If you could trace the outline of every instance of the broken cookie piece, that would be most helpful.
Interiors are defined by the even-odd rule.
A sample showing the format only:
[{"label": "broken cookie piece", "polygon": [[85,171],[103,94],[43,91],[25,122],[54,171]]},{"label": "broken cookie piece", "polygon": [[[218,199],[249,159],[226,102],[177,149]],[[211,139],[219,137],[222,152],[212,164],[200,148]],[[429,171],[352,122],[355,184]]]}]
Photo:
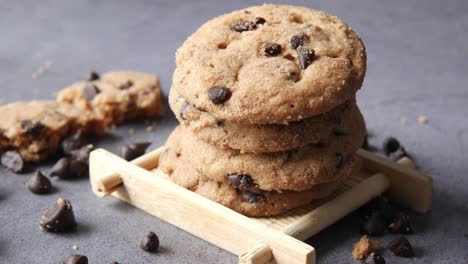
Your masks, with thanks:
[{"label": "broken cookie piece", "polygon": [[365,235],[361,237],[361,238],[355,245],[354,243],[354,248],[352,254],[354,259],[359,260],[365,259],[370,253],[379,247],[379,245],[378,241],[368,239],[367,235]]},{"label": "broken cookie piece", "polygon": [[40,225],[41,230],[45,231],[56,232],[64,232],[74,230],[77,224],[74,215],[71,203],[67,199],[59,198],[56,203],[55,203],[49,208],[46,211],[41,218]]}]

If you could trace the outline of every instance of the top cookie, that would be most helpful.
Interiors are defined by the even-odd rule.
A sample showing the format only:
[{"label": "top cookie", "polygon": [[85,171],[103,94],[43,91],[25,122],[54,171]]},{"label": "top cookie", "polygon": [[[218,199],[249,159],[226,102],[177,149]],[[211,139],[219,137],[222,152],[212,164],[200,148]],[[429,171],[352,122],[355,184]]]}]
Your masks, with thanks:
[{"label": "top cookie", "polygon": [[173,78],[173,87],[182,96],[199,108],[203,109],[219,119],[241,123],[258,124],[285,123],[302,119],[326,112],[352,98],[362,84],[366,69],[366,55],[364,46],[359,38],[350,27],[337,18],[323,12],[301,7],[281,5],[262,5],[241,10],[212,19],[200,27],[178,50],[176,56],[176,68]]}]

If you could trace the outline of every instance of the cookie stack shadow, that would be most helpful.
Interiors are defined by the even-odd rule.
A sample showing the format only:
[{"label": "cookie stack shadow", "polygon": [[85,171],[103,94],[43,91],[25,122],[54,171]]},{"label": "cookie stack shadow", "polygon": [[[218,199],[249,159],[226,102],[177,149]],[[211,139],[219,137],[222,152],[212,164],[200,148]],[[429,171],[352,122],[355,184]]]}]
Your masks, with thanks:
[{"label": "cookie stack shadow", "polygon": [[[327,197],[334,193],[342,182],[360,169],[360,160],[354,153],[362,146],[365,136],[365,123],[356,103],[355,94],[361,86],[365,71],[365,52],[362,43],[351,29],[336,18],[317,11],[298,7],[271,5],[264,5],[231,13],[209,21],[190,37],[177,52],[177,65],[169,98],[170,107],[181,124],[173,132],[168,139],[160,159],[160,167],[175,183],[248,216],[273,216]],[[241,43],[259,48],[247,49]],[[325,34],[327,38],[317,38],[318,34]],[[292,14],[300,15],[300,23]],[[332,51],[336,53],[333,58],[327,54]],[[215,42],[219,50],[212,47]],[[290,79],[291,74],[299,77]],[[239,71],[237,64],[243,65]],[[210,56],[203,55],[210,52]]]}]

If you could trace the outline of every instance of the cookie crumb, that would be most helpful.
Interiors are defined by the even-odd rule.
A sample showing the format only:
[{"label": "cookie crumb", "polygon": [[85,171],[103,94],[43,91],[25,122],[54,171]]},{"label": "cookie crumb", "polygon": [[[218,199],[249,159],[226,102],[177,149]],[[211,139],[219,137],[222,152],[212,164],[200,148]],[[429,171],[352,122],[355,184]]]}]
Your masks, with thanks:
[{"label": "cookie crumb", "polygon": [[135,132],[134,128],[130,128],[128,131],[129,136],[130,135],[134,135],[135,133]]},{"label": "cookie crumb", "polygon": [[379,247],[379,242],[375,240],[372,240],[368,239],[367,235],[365,235],[361,237],[361,238],[358,242],[354,244],[354,248],[352,254],[354,259],[359,260],[365,259],[369,254],[377,248]]},{"label": "cookie crumb", "polygon": [[72,246],[73,251],[74,250],[78,250],[78,246],[76,244]]},{"label": "cookie crumb", "polygon": [[46,62],[32,73],[32,79],[36,79],[41,76],[45,74],[50,68],[52,66],[52,62],[50,61],[46,61]]},{"label": "cookie crumb", "polygon": [[418,119],[418,121],[420,124],[424,124],[428,123],[428,118],[426,116],[422,115],[420,115]]}]

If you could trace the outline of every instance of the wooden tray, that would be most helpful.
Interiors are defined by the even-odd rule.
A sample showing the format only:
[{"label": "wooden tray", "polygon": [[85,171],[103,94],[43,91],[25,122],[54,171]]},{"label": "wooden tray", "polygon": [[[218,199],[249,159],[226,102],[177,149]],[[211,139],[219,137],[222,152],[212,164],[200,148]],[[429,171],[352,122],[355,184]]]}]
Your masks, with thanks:
[{"label": "wooden tray", "polygon": [[363,168],[358,175],[349,178],[332,197],[301,208],[291,210],[277,217],[259,218],[249,218],[171,182],[167,176],[157,168],[162,147],[129,162],[102,149],[92,151],[90,158],[90,175],[92,188],[95,194],[102,197],[110,194],[143,210],[238,256],[240,263],[278,263],[282,264],[307,263],[315,263],[316,252],[312,246],[302,242],[382,193],[386,192],[391,199],[406,207],[421,213],[425,213],[430,210],[432,198],[432,179],[407,166],[395,163],[363,150],[356,153],[364,159]]}]

